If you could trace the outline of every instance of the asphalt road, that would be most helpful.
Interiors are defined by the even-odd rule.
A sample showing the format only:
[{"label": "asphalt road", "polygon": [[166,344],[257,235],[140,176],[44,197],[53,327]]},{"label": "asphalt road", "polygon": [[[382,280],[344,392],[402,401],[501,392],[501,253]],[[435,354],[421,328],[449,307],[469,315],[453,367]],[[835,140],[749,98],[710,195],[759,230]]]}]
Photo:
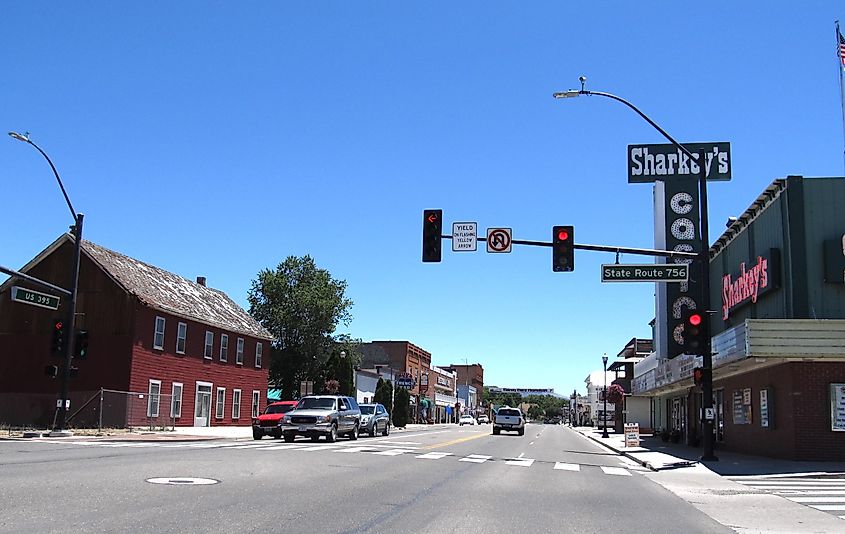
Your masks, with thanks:
[{"label": "asphalt road", "polygon": [[[290,445],[278,440],[219,440],[199,442],[107,443],[80,440],[0,441],[0,532],[201,532],[436,533],[498,532],[567,533],[612,532],[635,533],[712,533],[733,532],[647,478],[619,457],[563,426],[529,425],[524,437],[506,433],[493,437],[490,425],[407,432],[330,444],[301,439]],[[190,476],[218,482],[200,486],[188,483]],[[171,483],[155,484],[147,481],[156,477]]]}]

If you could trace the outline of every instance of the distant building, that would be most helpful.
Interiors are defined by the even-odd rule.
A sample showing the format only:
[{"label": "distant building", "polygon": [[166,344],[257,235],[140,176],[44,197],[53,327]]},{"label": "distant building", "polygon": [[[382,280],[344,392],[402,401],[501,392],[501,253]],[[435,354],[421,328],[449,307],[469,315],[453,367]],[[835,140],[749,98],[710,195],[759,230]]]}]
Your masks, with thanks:
[{"label": "distant building", "polygon": [[362,343],[360,347],[362,355],[361,367],[368,369],[382,368],[397,377],[406,376],[413,380],[413,386],[409,391],[411,398],[413,419],[416,421],[429,416],[428,412],[434,404],[434,389],[429,384],[429,376],[431,372],[431,354],[423,349],[408,341],[389,341],[385,340]]},{"label": "distant building", "polygon": [[457,373],[457,382],[460,392],[462,387],[471,391],[475,389],[475,399],[473,400],[471,394],[470,397],[468,407],[472,414],[479,412],[479,408],[485,400],[482,398],[484,385],[484,371],[483,366],[479,363],[473,363],[471,364],[453,364],[443,368]]},{"label": "distant building", "polygon": [[556,393],[553,388],[540,389],[532,388],[506,388],[494,386],[488,388],[491,393],[515,393],[525,397],[533,395],[546,396],[550,396],[563,399],[568,398],[567,396]]}]

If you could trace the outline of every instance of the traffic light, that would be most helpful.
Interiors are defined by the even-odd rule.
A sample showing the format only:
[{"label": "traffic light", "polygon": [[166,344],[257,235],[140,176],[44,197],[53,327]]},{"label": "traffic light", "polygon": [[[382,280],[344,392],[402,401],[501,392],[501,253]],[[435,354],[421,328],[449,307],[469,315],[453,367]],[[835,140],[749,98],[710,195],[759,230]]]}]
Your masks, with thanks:
[{"label": "traffic light", "polygon": [[683,345],[685,354],[701,355],[705,347],[706,335],[706,318],[705,314],[696,310],[686,310],[683,316]]},{"label": "traffic light", "polygon": [[442,209],[428,209],[424,211],[423,225],[422,262],[441,262],[441,256],[442,213]]},{"label": "traffic light", "polygon": [[703,382],[704,376],[704,368],[700,367],[693,368],[693,380],[695,386],[701,386]]},{"label": "traffic light", "polygon": [[58,375],[58,366],[54,365],[47,365],[45,368],[45,375],[46,375],[51,378],[56,378]]},{"label": "traffic light", "polygon": [[553,267],[553,272],[569,272],[574,270],[574,230],[573,226],[553,226],[552,237]]},{"label": "traffic light", "polygon": [[62,355],[64,352],[64,339],[65,341],[63,321],[59,320],[55,320],[53,323],[52,340],[52,352],[57,355]]},{"label": "traffic light", "polygon": [[84,359],[87,357],[88,349],[88,339],[89,335],[87,330],[78,330],[75,337],[74,348],[74,358],[80,359]]}]

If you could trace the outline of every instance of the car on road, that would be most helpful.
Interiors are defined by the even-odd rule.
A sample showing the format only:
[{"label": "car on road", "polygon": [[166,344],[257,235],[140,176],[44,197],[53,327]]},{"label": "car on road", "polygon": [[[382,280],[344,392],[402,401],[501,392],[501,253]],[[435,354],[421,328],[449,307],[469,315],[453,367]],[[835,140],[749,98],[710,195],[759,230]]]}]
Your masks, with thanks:
[{"label": "car on road", "polygon": [[389,415],[385,407],[381,404],[360,404],[359,408],[361,412],[360,432],[367,433],[374,438],[379,431],[384,436],[388,436],[390,432],[390,420]]},{"label": "car on road", "polygon": [[264,412],[252,420],[253,439],[258,440],[266,435],[270,435],[277,439],[282,437],[281,425],[284,414],[294,409],[297,405],[297,401],[285,401],[273,402],[266,407]]},{"label": "car on road", "polygon": [[464,415],[460,417],[459,422],[459,426],[467,425],[471,425],[473,426],[477,424],[475,419],[470,415]]},{"label": "car on road", "polygon": [[346,435],[353,440],[358,439],[361,422],[361,412],[355,399],[351,397],[335,395],[312,395],[301,398],[295,409],[284,415],[281,427],[282,434],[286,442],[292,442],[298,434],[309,438],[313,441],[317,441],[323,435],[328,442],[334,442],[340,436]]},{"label": "car on road", "polygon": [[497,435],[502,431],[516,431],[520,436],[524,435],[525,429],[525,419],[520,409],[503,406],[498,410],[494,416],[492,434]]},{"label": "car on road", "polygon": [[479,415],[477,420],[478,424],[487,424],[490,422],[489,418],[486,414],[483,414]]}]

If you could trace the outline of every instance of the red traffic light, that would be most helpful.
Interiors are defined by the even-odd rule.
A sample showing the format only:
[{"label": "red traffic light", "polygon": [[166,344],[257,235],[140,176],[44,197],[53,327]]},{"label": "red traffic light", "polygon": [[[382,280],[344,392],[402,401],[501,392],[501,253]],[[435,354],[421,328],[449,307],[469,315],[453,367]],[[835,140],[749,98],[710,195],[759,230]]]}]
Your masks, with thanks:
[{"label": "red traffic light", "polygon": [[689,315],[688,320],[689,324],[693,326],[698,326],[700,325],[702,321],[702,317],[701,315],[697,313],[692,313],[694,314]]},{"label": "red traffic light", "polygon": [[558,239],[561,241],[565,241],[569,239],[569,233],[567,230],[563,229],[558,231]]},{"label": "red traffic light", "polygon": [[61,321],[57,321],[55,324],[55,329],[57,330],[61,330],[63,326],[63,324]]},{"label": "red traffic light", "polygon": [[699,386],[703,383],[704,373],[704,369],[700,367],[693,368],[693,379],[695,386]]}]

